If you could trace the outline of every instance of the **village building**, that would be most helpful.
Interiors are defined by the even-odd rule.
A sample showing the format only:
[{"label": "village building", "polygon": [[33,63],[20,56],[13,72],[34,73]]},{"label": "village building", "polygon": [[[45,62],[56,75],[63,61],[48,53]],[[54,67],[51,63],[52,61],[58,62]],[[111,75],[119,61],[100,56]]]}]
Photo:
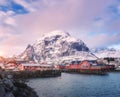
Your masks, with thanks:
[{"label": "village building", "polygon": [[13,70],[17,69],[17,64],[14,62],[11,62],[4,64],[4,69],[6,70],[10,70],[15,71]]},{"label": "village building", "polygon": [[51,65],[47,65],[35,64],[25,63],[20,64],[18,67],[20,70],[33,70],[31,71],[40,70],[51,70],[55,68]]},{"label": "village building", "polygon": [[93,70],[91,71],[98,70],[107,70],[105,71],[109,70],[113,70],[114,69],[114,65],[109,65],[99,64],[95,61],[91,60],[93,61],[89,61],[85,60],[83,61],[73,61],[68,65],[67,66],[63,65],[58,65],[57,68],[60,69],[74,70],[79,70],[77,71],[82,70]]}]

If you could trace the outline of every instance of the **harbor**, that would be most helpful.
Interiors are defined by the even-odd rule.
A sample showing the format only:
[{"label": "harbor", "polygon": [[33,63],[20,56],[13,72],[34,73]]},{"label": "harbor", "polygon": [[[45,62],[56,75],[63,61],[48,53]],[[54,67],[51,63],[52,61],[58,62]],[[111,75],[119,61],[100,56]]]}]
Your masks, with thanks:
[{"label": "harbor", "polygon": [[0,0],[0,97],[120,97],[120,0],[50,0]]},{"label": "harbor", "polygon": [[41,79],[41,78],[34,79],[30,79],[27,83],[30,87],[34,88],[37,93],[39,96],[40,97],[120,97],[120,81],[119,72],[111,72],[107,75],[103,76],[94,75],[84,74],[66,73],[62,73],[61,77],[49,78],[45,78]]},{"label": "harbor", "polygon": [[[12,72],[10,73],[14,75],[15,76],[20,76],[25,75],[25,78],[29,78],[32,77],[30,78],[39,77],[53,77],[60,76],[61,74],[61,72],[74,73],[86,74],[90,74],[105,75],[109,73],[107,72],[115,71],[119,71],[118,65],[117,67],[116,64],[112,64],[108,64],[103,61],[95,60],[76,60],[72,61],[72,60],[67,63],[64,62],[60,63],[54,63],[56,62],[51,63],[47,62],[37,63],[33,61],[34,62],[27,62],[23,60],[16,60],[10,59],[12,60],[8,60],[4,62],[2,62],[0,63],[1,65],[0,64],[1,69],[7,72]],[[110,61],[108,62],[110,63]]]},{"label": "harbor", "polygon": [[114,71],[115,69],[115,65],[108,65],[97,63],[97,61],[91,61],[85,60],[83,61],[73,61],[69,64],[65,66],[66,65],[57,65],[57,68],[62,71],[65,72],[72,73],[76,73],[89,74],[93,74],[104,75],[108,73],[106,72]]}]

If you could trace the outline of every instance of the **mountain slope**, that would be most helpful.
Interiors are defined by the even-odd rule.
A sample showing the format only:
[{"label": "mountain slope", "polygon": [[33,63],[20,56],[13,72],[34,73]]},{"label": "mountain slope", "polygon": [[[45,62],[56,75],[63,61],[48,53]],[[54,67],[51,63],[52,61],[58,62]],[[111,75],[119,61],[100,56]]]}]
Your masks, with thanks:
[{"label": "mountain slope", "polygon": [[34,61],[34,56],[35,58],[34,54],[35,56],[34,51],[34,49],[32,45],[29,44],[23,53],[18,56],[19,57],[25,60]]},{"label": "mountain slope", "polygon": [[96,57],[91,53],[90,53],[89,49],[83,41],[79,39],[75,39],[74,37],[70,36],[70,34],[66,32],[62,31],[54,31],[52,32],[51,32],[47,34],[45,34],[42,38],[35,42],[32,46],[28,46],[25,51],[21,54],[21,57],[25,59],[26,59],[26,56],[28,60],[29,59],[34,60],[35,59],[39,61],[46,60],[52,60],[57,59],[63,57],[73,56],[77,56],[81,58],[85,58],[84,59],[87,57],[88,59],[89,57],[95,59]]},{"label": "mountain slope", "polygon": [[110,57],[116,58],[120,58],[120,50],[117,50],[113,48],[103,48],[101,49],[93,49],[91,50],[93,54],[94,53],[97,57],[101,58]]}]

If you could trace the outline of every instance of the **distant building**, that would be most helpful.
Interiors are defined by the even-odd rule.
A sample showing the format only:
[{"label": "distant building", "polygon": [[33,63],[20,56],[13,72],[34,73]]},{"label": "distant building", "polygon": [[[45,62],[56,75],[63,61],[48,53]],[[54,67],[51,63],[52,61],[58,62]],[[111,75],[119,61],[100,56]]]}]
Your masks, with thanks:
[{"label": "distant building", "polygon": [[12,70],[13,71],[16,67],[17,69],[17,64],[13,62],[8,62],[10,63],[4,64],[4,69],[7,70]]},{"label": "distant building", "polygon": [[0,63],[0,68],[3,68],[4,70],[4,66],[3,63]]},{"label": "distant building", "polygon": [[47,65],[33,64],[27,63],[23,63],[21,64],[20,64],[18,68],[21,70],[33,70],[31,71],[40,70],[52,70],[54,67],[51,65]]}]

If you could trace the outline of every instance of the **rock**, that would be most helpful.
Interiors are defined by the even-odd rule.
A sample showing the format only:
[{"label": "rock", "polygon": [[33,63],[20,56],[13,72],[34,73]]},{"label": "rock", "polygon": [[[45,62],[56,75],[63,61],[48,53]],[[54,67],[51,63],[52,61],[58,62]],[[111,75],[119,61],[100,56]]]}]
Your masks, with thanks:
[{"label": "rock", "polygon": [[0,97],[38,97],[32,88],[28,87],[24,82],[19,80],[20,81],[12,79],[11,80],[11,76],[10,76],[7,78],[0,79]]},{"label": "rock", "polygon": [[4,81],[3,82],[5,86],[5,90],[8,91],[9,91],[13,90],[14,86],[13,82],[11,82],[13,81],[7,78],[6,78],[2,80]]},{"label": "rock", "polygon": [[3,85],[1,83],[0,85],[0,97],[4,97],[6,93]]},{"label": "rock", "polygon": [[11,92],[10,93],[6,93],[5,97],[15,97]]}]

